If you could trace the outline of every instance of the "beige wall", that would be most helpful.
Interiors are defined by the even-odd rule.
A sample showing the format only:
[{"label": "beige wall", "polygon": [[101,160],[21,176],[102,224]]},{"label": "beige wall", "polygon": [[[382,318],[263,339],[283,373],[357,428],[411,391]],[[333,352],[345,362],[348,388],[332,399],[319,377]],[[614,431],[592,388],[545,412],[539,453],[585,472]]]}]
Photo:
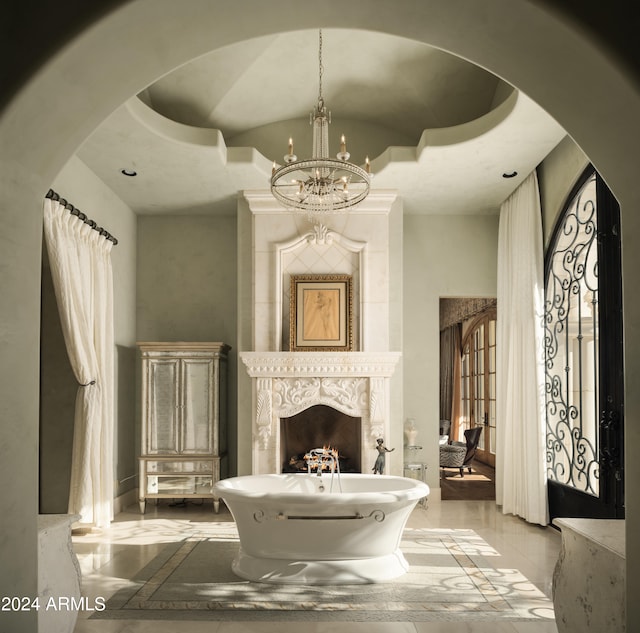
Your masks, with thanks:
[{"label": "beige wall", "polygon": [[403,333],[404,417],[414,418],[418,429],[418,443],[424,446],[424,461],[429,465],[427,475],[429,486],[439,488],[439,460],[437,439],[439,424],[439,301],[441,297],[496,297],[497,269],[498,216],[425,216],[407,215],[404,219],[404,284]]},{"label": "beige wall", "polygon": [[68,508],[75,402],[77,384],[69,362],[62,332],[50,269],[48,264],[45,249],[42,270],[40,362],[40,412],[39,509],[40,513],[66,513]]},{"label": "beige wall", "polygon": [[137,322],[137,341],[222,341],[232,346],[229,356],[228,371],[229,404],[228,409],[229,465],[230,473],[237,472],[236,447],[237,332],[236,314],[237,276],[236,217],[230,215],[217,217],[203,216],[139,216],[138,221]]}]

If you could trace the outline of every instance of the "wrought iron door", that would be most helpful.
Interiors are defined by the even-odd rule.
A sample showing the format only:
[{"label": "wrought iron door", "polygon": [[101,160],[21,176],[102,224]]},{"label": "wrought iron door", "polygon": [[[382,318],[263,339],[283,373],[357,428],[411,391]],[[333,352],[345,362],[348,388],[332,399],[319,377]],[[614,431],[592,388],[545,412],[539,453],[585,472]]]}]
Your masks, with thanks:
[{"label": "wrought iron door", "polygon": [[622,308],[619,225],[619,206],[599,176],[589,167],[569,196],[565,210],[557,225],[547,254],[545,270],[545,338],[547,439],[546,454],[550,517],[624,517],[623,438],[622,401],[623,397]]}]

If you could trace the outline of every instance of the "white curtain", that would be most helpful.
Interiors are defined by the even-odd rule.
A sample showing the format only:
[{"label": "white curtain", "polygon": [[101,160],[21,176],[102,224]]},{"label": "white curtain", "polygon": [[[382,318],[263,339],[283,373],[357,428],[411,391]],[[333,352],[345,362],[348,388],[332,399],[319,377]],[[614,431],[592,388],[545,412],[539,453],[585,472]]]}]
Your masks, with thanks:
[{"label": "white curtain", "polygon": [[79,387],[76,398],[70,491],[68,512],[81,515],[80,523],[98,527],[107,527],[113,518],[113,507],[114,376],[113,289],[111,254],[112,243],[56,201],[45,198],[44,209],[45,237],[57,302],[68,356]]},{"label": "white curtain", "polygon": [[499,226],[497,292],[498,317],[497,322],[497,411],[499,430],[497,438],[496,499],[505,514],[515,514],[530,522],[544,525],[548,524],[547,493],[545,465],[544,378],[543,315],[544,309],[543,256],[541,216],[537,178],[534,171],[502,205]]}]

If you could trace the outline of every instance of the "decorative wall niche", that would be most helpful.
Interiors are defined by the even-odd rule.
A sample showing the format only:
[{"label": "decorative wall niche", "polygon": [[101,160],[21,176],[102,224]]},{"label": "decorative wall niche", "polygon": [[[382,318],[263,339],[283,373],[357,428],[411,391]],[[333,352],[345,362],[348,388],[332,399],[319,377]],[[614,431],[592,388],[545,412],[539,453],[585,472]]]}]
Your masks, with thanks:
[{"label": "decorative wall niche", "polygon": [[361,275],[366,268],[366,258],[367,250],[366,243],[352,240],[331,230],[323,224],[316,224],[309,232],[291,241],[275,245],[277,266],[276,275],[280,283],[280,291],[277,296],[282,297],[277,312],[280,316],[280,325],[275,327],[280,333],[280,343],[276,342],[278,349],[285,351],[292,347],[289,340],[290,326],[290,280],[292,275],[309,275],[313,274],[336,275],[349,275],[352,280],[352,308],[353,350],[360,350],[361,303],[365,301],[366,290],[363,285]]}]

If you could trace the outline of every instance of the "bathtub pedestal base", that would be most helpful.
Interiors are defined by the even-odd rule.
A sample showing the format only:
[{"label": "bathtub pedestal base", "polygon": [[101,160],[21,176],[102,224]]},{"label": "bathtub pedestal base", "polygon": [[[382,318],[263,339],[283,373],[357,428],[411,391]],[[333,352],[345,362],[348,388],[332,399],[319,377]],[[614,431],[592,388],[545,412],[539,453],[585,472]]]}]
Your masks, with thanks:
[{"label": "bathtub pedestal base", "polygon": [[378,583],[387,581],[405,574],[410,568],[400,549],[389,555],[362,559],[340,560],[306,560],[274,559],[250,556],[241,549],[234,561],[232,568],[235,574],[246,580],[266,583],[281,584],[336,585]]}]

